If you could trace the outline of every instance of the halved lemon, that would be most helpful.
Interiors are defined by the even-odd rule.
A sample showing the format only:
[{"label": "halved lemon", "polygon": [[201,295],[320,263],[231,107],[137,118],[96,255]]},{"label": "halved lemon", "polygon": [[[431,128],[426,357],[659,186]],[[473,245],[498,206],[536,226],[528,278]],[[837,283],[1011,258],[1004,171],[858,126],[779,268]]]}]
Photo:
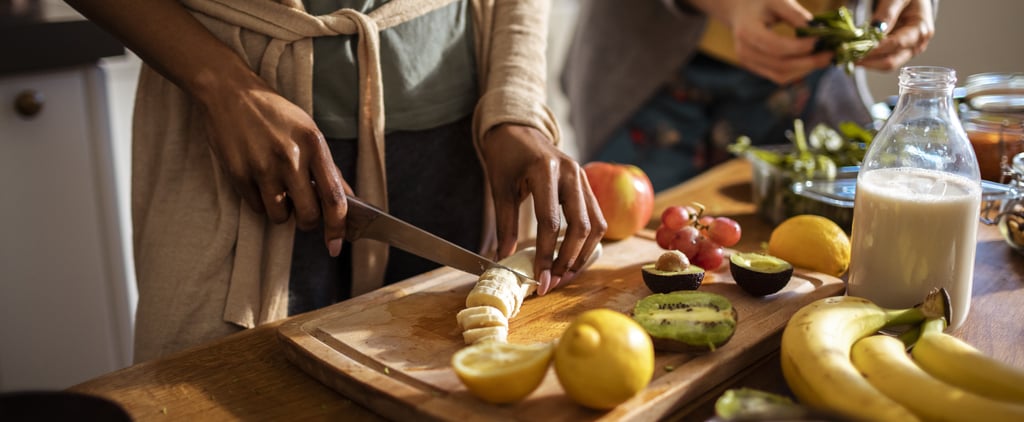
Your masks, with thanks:
[{"label": "halved lemon", "polygon": [[524,399],[537,388],[545,376],[552,357],[553,345],[548,343],[540,343],[528,345],[488,341],[467,346],[454,354],[451,361],[454,371],[470,392],[485,401],[497,404],[511,403]]}]

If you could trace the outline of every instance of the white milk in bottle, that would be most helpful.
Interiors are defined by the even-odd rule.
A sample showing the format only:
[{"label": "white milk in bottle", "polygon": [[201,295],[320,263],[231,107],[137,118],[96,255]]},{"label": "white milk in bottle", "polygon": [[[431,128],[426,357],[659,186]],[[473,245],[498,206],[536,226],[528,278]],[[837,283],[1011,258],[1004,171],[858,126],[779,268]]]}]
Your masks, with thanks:
[{"label": "white milk in bottle", "polygon": [[850,274],[848,290],[850,295],[870,298],[878,305],[890,308],[904,308],[920,302],[933,287],[945,287],[952,299],[953,315],[952,327],[961,325],[969,312],[981,191],[980,184],[961,176],[929,169],[877,169],[864,173],[858,182],[855,203],[856,216],[853,226]]},{"label": "white milk in bottle", "polygon": [[952,94],[956,79],[954,71],[946,67],[913,66],[900,69],[899,98],[893,112],[868,146],[857,179],[851,238],[851,257],[847,294],[868,299],[881,306],[892,309],[910,308],[922,302],[931,288],[942,287],[946,288],[952,302],[951,330],[960,326],[967,318],[971,299],[976,241],[981,199],[980,173],[974,151],[956,113]]}]

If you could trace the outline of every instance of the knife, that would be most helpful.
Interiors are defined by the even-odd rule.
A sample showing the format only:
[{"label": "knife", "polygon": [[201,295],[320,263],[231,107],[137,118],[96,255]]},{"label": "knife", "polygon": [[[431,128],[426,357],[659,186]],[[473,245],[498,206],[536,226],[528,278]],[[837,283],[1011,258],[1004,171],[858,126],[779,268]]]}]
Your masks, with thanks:
[{"label": "knife", "polygon": [[472,274],[479,275],[491,267],[500,267],[508,269],[517,275],[523,283],[538,284],[531,277],[497,263],[397,218],[353,196],[347,196],[348,212],[346,219],[345,239],[351,242],[361,239],[371,239],[380,241],[426,259]]}]

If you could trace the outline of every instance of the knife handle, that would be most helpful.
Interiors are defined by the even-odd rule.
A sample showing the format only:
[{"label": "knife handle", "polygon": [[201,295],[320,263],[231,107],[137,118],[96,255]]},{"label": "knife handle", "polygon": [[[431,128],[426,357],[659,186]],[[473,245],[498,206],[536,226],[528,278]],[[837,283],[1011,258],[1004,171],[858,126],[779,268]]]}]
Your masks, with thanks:
[{"label": "knife handle", "polygon": [[352,242],[363,237],[366,228],[369,227],[370,223],[380,215],[381,211],[374,207],[353,196],[347,196],[347,200],[348,208],[346,217],[345,240]]}]

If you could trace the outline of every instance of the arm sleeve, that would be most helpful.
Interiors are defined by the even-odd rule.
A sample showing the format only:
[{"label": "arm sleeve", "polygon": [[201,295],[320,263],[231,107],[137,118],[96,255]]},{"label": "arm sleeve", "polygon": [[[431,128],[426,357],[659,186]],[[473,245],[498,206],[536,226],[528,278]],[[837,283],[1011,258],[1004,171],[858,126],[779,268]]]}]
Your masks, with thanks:
[{"label": "arm sleeve", "polygon": [[489,129],[501,124],[513,123],[536,128],[556,144],[560,141],[560,131],[554,115],[546,104],[546,47],[550,2],[545,0],[483,0],[476,11],[476,18],[478,71],[481,84],[481,95],[474,114],[474,138],[477,143]]}]

